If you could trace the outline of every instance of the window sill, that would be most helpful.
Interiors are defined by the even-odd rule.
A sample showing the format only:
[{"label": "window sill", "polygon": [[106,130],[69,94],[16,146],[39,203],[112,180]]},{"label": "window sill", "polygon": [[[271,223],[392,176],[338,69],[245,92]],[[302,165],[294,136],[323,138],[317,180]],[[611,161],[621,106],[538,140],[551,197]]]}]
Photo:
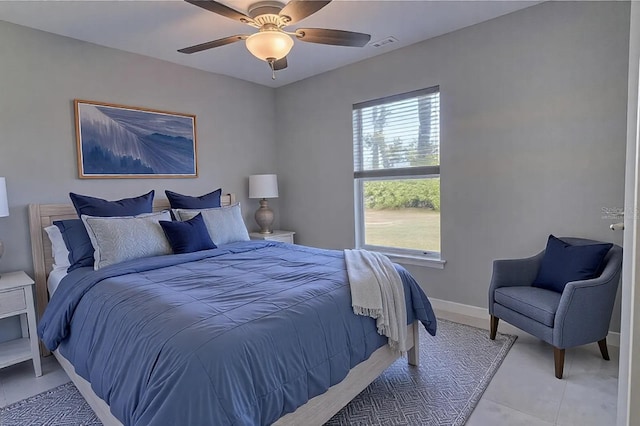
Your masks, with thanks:
[{"label": "window sill", "polygon": [[446,261],[438,258],[421,256],[403,254],[384,252],[379,253],[386,255],[392,261],[396,263],[413,265],[438,269],[444,269],[445,267]]}]

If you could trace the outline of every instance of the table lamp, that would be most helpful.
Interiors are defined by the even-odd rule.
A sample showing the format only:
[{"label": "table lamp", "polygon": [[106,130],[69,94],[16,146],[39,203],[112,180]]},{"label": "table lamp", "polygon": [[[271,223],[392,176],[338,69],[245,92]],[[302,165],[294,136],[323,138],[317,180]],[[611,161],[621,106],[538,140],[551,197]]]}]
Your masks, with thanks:
[{"label": "table lamp", "polygon": [[249,178],[249,198],[260,198],[260,206],[255,213],[255,218],[256,222],[260,227],[260,233],[265,234],[270,234],[273,232],[271,228],[274,218],[274,213],[268,206],[267,198],[278,198],[277,174],[260,174],[258,175],[251,175]]}]

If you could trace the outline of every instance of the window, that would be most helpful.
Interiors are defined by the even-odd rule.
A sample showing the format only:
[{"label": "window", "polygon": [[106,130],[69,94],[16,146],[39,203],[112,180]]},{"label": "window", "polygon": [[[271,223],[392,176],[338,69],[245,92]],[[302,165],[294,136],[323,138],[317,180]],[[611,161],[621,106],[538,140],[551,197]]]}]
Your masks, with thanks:
[{"label": "window", "polygon": [[353,108],[354,181],[355,187],[356,241],[357,247],[399,254],[439,257],[440,247],[440,113],[439,86],[357,104]]}]

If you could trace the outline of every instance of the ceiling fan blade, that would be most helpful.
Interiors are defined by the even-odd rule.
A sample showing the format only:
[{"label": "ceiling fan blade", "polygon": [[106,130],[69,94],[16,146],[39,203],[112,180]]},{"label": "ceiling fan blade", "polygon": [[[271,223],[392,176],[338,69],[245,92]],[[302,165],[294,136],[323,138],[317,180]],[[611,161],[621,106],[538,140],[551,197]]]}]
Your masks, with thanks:
[{"label": "ceiling fan blade", "polygon": [[190,54],[222,46],[246,39],[249,35],[236,35],[216,40],[200,44],[184,48],[178,50],[178,52]]},{"label": "ceiling fan blade", "polygon": [[316,0],[292,0],[280,11],[279,15],[288,17],[287,25],[293,24],[315,13],[332,1],[330,0],[326,1]]},{"label": "ceiling fan blade", "polygon": [[197,6],[209,11],[240,22],[244,23],[248,23],[253,22],[253,19],[248,16],[214,0],[184,0],[189,3]]},{"label": "ceiling fan blade", "polygon": [[273,66],[273,70],[276,71],[284,69],[288,66],[287,58],[286,56],[274,62]]},{"label": "ceiling fan blade", "polygon": [[295,32],[296,36],[299,40],[307,42],[340,46],[363,47],[370,41],[371,36],[367,34],[347,31],[330,29],[310,28],[306,28],[302,29],[297,29]]}]

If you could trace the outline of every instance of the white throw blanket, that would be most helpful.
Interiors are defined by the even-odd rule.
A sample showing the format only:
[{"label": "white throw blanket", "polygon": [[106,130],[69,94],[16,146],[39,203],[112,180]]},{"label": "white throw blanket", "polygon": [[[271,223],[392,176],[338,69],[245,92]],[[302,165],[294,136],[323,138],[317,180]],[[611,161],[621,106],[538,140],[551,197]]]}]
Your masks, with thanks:
[{"label": "white throw blanket", "polygon": [[401,278],[390,260],[385,256],[381,254],[364,250],[348,250],[344,251],[352,298],[352,306],[355,314],[369,316],[377,320],[377,327],[378,333],[389,338],[389,344],[392,350],[404,352],[408,350],[407,345],[407,316],[405,303],[404,290]]}]

